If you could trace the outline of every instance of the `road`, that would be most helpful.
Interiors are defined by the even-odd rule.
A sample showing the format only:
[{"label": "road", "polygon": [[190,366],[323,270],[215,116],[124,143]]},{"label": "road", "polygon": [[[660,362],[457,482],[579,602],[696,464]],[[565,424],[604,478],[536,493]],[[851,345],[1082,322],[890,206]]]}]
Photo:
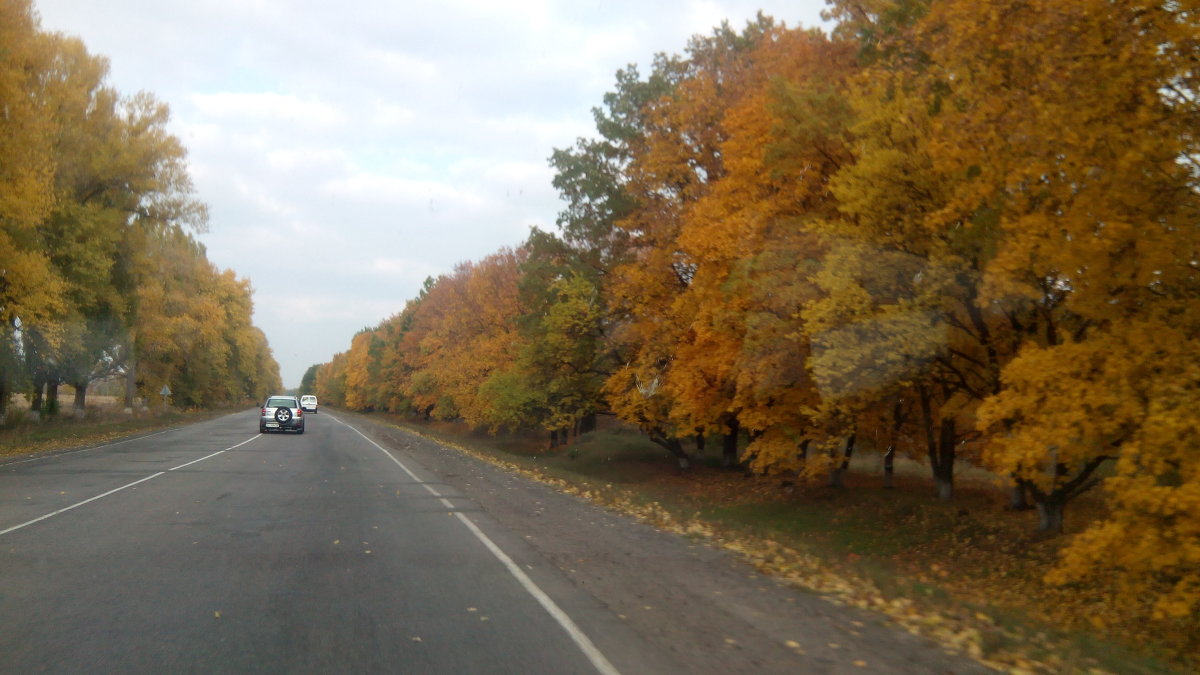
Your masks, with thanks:
[{"label": "road", "polygon": [[255,410],[108,445],[0,463],[0,672],[230,672],[573,673],[818,672],[984,672],[979,666],[867,616],[773,583],[724,553],[659,532],[407,433],[337,412],[309,415],[306,434],[258,434]]}]

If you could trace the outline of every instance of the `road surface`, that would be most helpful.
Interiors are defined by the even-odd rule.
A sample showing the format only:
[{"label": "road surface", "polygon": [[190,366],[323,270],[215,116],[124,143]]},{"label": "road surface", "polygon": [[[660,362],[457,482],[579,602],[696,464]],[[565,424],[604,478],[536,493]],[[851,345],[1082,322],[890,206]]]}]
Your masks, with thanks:
[{"label": "road surface", "polygon": [[399,430],[331,410],[307,417],[306,434],[259,434],[256,410],[106,445],[0,463],[0,672],[157,672],[633,673],[984,672],[981,667],[871,617],[776,584],[726,554],[644,526]]}]

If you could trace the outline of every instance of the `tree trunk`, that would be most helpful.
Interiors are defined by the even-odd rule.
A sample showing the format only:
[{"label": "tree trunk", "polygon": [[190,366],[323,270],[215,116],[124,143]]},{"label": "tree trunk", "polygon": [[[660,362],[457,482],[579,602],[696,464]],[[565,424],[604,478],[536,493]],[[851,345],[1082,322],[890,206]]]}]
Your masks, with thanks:
[{"label": "tree trunk", "polygon": [[945,502],[953,501],[953,484],[952,480],[939,477],[936,480],[936,493],[939,500]]},{"label": "tree trunk", "polygon": [[74,385],[75,389],[73,408],[73,414],[78,419],[82,419],[86,414],[86,393],[88,386],[88,382],[85,382]]},{"label": "tree trunk", "polygon": [[1100,483],[1100,479],[1093,477],[1095,471],[1105,462],[1114,458],[1107,456],[1097,456],[1085,463],[1074,475],[1069,477],[1067,467],[1060,464],[1055,466],[1054,471],[1057,478],[1065,479],[1060,482],[1056,481],[1054,488],[1047,492],[1039,488],[1035,482],[1021,481],[1017,484],[1024,487],[1033,498],[1039,513],[1039,521],[1038,532],[1047,535],[1057,535],[1062,533],[1065,507],[1072,499],[1086,492]]},{"label": "tree trunk", "polygon": [[1038,532],[1053,535],[1059,535],[1063,532],[1064,503],[1057,500],[1050,501],[1039,501],[1037,504],[1039,519]]},{"label": "tree trunk", "polygon": [[559,433],[557,429],[552,429],[549,433],[549,448],[553,449],[557,448],[559,444],[558,437],[558,433]]},{"label": "tree trunk", "polygon": [[722,467],[729,468],[735,467],[738,463],[738,444],[740,433],[740,423],[735,419],[729,423],[729,432],[724,435],[723,442]]},{"label": "tree trunk", "polygon": [[1022,483],[1018,482],[1010,489],[1009,509],[1014,510],[1027,510],[1033,507],[1027,499],[1027,491],[1025,487]]},{"label": "tree trunk", "polygon": [[954,419],[943,419],[940,426],[940,432],[938,440],[938,453],[934,469],[934,477],[937,484],[937,493],[940,501],[950,501],[953,496],[953,482],[955,455],[955,445],[957,438]]},{"label": "tree trunk", "polygon": [[953,467],[955,456],[956,429],[954,419],[942,419],[935,435],[931,395],[926,387],[920,386],[919,392],[922,421],[925,432],[932,473],[936,486],[938,498],[942,501],[950,501],[953,495]]},{"label": "tree trunk", "polygon": [[830,474],[829,481],[829,487],[840,489],[844,487],[844,477],[847,472],[856,441],[856,434],[852,433],[847,438],[845,442],[841,465]]},{"label": "tree trunk", "polygon": [[9,374],[5,370],[0,364],[0,426],[6,421],[8,409],[8,405],[11,394],[9,382]]},{"label": "tree trunk", "polygon": [[126,349],[124,406],[127,411],[133,412],[136,395],[136,362],[134,333],[131,329],[128,339],[127,349]]},{"label": "tree trunk", "polygon": [[30,410],[35,411],[40,414],[45,403],[44,392],[46,379],[43,373],[36,371],[33,375],[33,396],[30,403]]},{"label": "tree trunk", "polygon": [[676,438],[668,438],[661,436],[653,435],[649,437],[651,441],[670,452],[677,459],[679,470],[686,470],[690,468],[690,463],[691,459],[684,448],[682,442]]},{"label": "tree trunk", "polygon": [[56,415],[59,409],[58,396],[58,383],[54,382],[48,382],[46,386],[46,400],[45,405],[47,414],[52,415]]},{"label": "tree trunk", "polygon": [[899,433],[904,421],[903,401],[899,400],[894,404],[892,412],[893,415],[888,448],[884,456],[884,489],[894,489],[894,460],[899,439]]},{"label": "tree trunk", "polygon": [[581,418],[580,425],[581,435],[595,431],[597,427],[597,417],[596,413],[589,413]]}]

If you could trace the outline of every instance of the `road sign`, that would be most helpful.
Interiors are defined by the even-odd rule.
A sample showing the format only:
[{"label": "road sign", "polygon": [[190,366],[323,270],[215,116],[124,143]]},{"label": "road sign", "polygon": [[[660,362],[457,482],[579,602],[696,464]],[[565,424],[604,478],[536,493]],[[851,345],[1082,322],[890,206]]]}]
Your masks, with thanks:
[{"label": "road sign", "polygon": [[160,392],[160,395],[166,397],[171,395],[171,391],[167,385],[164,385]]}]

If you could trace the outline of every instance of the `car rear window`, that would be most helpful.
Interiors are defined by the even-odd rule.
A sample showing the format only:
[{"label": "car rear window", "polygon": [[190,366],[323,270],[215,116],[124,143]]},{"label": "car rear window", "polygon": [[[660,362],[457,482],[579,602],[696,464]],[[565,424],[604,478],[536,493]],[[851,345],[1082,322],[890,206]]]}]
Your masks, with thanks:
[{"label": "car rear window", "polygon": [[295,407],[295,402],[293,399],[281,398],[273,398],[268,400],[266,407]]}]

